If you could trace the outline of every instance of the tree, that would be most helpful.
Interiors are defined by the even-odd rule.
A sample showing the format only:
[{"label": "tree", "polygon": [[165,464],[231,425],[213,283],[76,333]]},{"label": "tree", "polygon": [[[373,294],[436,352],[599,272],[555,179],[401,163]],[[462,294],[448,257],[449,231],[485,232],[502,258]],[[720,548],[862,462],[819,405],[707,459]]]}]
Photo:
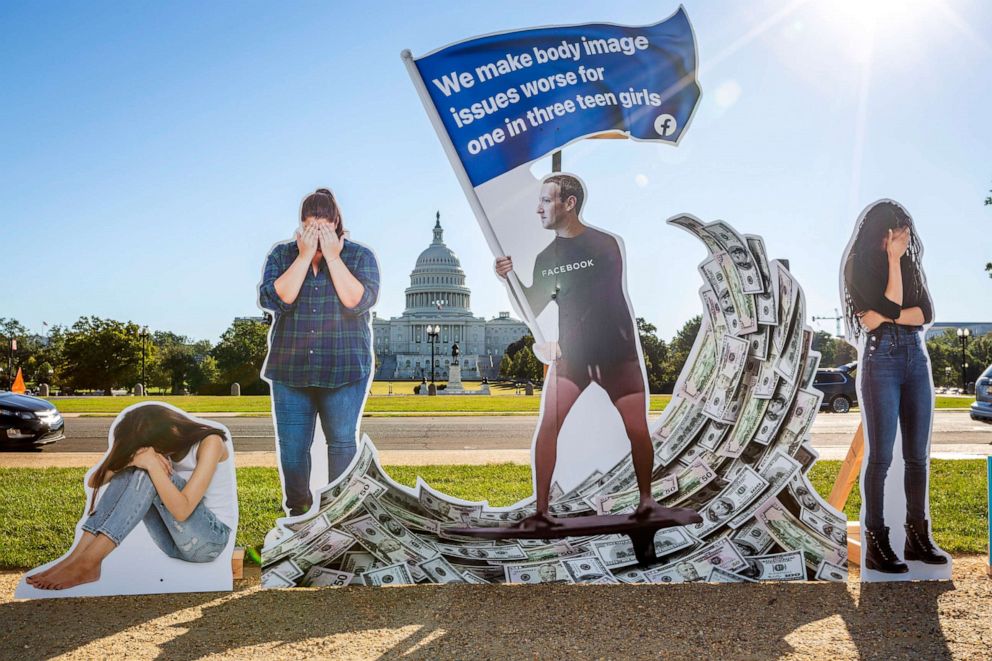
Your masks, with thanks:
[{"label": "tree", "polygon": [[835,337],[824,331],[816,331],[813,336],[812,345],[812,350],[821,353],[820,367],[837,367],[857,360],[857,354],[855,348],[841,338]]},{"label": "tree", "polygon": [[268,326],[263,323],[250,320],[235,320],[222,335],[219,342],[210,353],[216,360],[221,379],[226,385],[236,382],[242,385],[242,394],[268,393],[268,387],[260,378],[260,373],[267,351],[267,338]]},{"label": "tree", "polygon": [[[139,379],[142,353],[142,345],[139,326],[132,322],[123,322],[91,316],[79,318],[65,336],[64,357],[64,375],[67,385],[76,389],[100,389],[109,394],[114,387],[131,387]],[[154,358],[154,345],[150,345],[148,353]]]},{"label": "tree", "polygon": [[504,353],[501,359],[499,367],[499,374],[501,378],[509,378],[512,374],[512,358],[508,353]]},{"label": "tree", "polygon": [[206,386],[220,383],[221,379],[221,374],[216,359],[208,353],[202,355],[189,375],[188,384],[190,391],[194,393],[201,393]]},{"label": "tree", "polygon": [[685,323],[669,344],[669,350],[665,370],[674,378],[678,378],[690,353],[701,325],[701,316],[697,315]]},{"label": "tree", "polygon": [[656,336],[657,327],[649,323],[643,318],[638,317],[636,321],[646,368],[650,393],[671,392],[674,381],[673,377],[667,370],[667,361],[669,353],[669,349],[665,341]]}]

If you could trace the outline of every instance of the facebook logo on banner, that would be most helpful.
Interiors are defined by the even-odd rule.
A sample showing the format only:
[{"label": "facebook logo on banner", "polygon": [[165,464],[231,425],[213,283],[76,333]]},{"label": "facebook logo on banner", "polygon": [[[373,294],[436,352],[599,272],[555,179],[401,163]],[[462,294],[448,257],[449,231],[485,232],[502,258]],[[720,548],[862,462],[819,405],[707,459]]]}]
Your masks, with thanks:
[{"label": "facebook logo on banner", "polygon": [[576,139],[601,132],[621,131],[636,139],[677,143],[686,127],[701,94],[696,78],[697,62],[694,35],[684,9],[656,24],[638,27],[592,24],[532,29],[487,36],[456,43],[414,61],[429,98],[473,186],[477,186],[520,165],[535,160]]}]

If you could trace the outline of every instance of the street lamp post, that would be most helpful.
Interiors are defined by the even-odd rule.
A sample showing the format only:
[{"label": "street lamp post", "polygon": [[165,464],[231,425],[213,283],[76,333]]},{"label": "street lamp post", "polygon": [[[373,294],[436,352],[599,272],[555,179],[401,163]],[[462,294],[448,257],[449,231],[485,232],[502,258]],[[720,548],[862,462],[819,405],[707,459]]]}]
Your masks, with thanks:
[{"label": "street lamp post", "polygon": [[956,331],[961,345],[961,354],[962,376],[961,378],[962,394],[966,393],[966,389],[967,377],[966,373],[967,369],[966,354],[967,344],[971,334],[970,328],[960,328]]},{"label": "street lamp post", "polygon": [[435,377],[435,346],[440,334],[440,328],[437,324],[433,326],[427,325],[427,337],[431,347],[431,381],[434,385]]}]

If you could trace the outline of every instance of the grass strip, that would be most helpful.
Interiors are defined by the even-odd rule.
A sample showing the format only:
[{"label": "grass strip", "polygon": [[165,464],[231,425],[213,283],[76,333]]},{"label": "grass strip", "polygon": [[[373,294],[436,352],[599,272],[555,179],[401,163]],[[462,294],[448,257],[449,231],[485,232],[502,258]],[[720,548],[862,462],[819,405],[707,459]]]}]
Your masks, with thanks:
[{"label": "grass strip", "polygon": [[[85,470],[81,468],[0,468],[0,525],[3,532],[3,543],[0,547],[0,569],[22,569],[36,566],[60,556],[71,544],[76,524],[84,508],[82,483]],[[985,553],[988,529],[985,464],[983,460],[933,460],[931,475],[931,510],[936,541],[950,553]],[[514,464],[493,464],[481,466],[387,466],[387,471],[398,482],[412,486],[419,475],[435,488],[454,496],[471,500],[488,499],[493,507],[511,504],[531,494],[531,477],[529,466]],[[280,490],[277,469],[256,467],[237,469],[240,510],[238,545],[257,548],[280,513]],[[829,494],[841,461],[820,461],[811,470],[811,480],[821,494]],[[857,519],[860,504],[859,492],[855,487],[845,510],[849,519]]]}]

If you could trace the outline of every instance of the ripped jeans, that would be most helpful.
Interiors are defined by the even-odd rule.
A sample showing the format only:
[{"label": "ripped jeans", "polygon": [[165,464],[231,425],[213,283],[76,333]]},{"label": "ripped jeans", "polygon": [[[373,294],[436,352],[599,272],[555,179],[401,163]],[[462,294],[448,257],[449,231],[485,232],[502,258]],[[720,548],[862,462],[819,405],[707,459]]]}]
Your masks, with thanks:
[{"label": "ripped jeans", "polygon": [[[185,521],[178,521],[165,506],[146,471],[131,467],[116,473],[103,488],[95,509],[82,525],[82,529],[95,535],[104,534],[117,545],[143,520],[151,538],[166,555],[183,561],[201,563],[214,561],[225,548],[231,533],[230,528],[224,523],[201,501]],[[172,475],[171,480],[181,491],[187,481],[179,475]]]}]

